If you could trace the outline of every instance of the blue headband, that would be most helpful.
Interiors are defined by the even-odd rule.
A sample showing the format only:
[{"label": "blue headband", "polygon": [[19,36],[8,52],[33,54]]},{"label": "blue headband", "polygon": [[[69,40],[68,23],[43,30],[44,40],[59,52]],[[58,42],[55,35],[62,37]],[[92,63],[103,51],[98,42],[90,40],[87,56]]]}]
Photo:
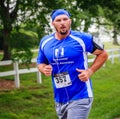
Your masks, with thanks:
[{"label": "blue headband", "polygon": [[72,15],[65,9],[57,9],[59,10],[54,10],[51,14],[52,21],[54,21],[55,18],[59,15],[65,14],[66,15],[69,17]]}]

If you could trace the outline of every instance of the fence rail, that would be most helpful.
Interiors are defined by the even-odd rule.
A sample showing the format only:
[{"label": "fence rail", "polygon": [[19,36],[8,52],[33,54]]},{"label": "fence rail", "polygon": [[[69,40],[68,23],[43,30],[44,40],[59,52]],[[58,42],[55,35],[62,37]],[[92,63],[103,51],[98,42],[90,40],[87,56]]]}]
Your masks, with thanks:
[{"label": "fence rail", "polygon": [[[37,81],[38,83],[42,83],[41,74],[38,70],[37,67],[31,68],[27,69],[29,68],[25,69],[20,69],[19,67],[19,63],[20,65],[21,61],[18,62],[18,61],[13,62],[12,60],[7,60],[9,61],[0,61],[0,66],[11,65],[13,65],[14,69],[9,71],[1,72],[0,73],[0,77],[9,76],[14,75],[14,77],[15,87],[18,88],[20,87],[20,80],[19,76],[20,74],[33,73],[35,72],[37,77]],[[31,62],[33,63],[37,62],[36,61],[35,57],[34,60],[33,58]]]},{"label": "fence rail", "polygon": [[[10,71],[0,72],[0,77],[8,76],[13,75],[14,75],[15,79],[14,77],[15,85],[15,87],[18,88],[20,87],[20,82],[19,75],[21,74],[32,73],[36,73],[37,78],[37,82],[40,83],[42,83],[41,74],[38,70],[37,67],[26,69],[19,69],[19,64],[22,63],[17,61],[13,62],[11,61],[13,60],[10,60],[6,61],[0,61],[0,66],[9,65],[13,64],[14,69]],[[108,57],[111,61],[112,64],[114,64],[114,58],[118,57],[118,58],[120,62],[120,48],[113,48],[115,49],[111,49],[107,50],[107,51],[109,55],[109,57]],[[88,58],[88,62],[93,62],[94,58],[90,58],[89,60]],[[33,60],[32,58],[32,62],[35,63],[36,61],[35,57]]]}]

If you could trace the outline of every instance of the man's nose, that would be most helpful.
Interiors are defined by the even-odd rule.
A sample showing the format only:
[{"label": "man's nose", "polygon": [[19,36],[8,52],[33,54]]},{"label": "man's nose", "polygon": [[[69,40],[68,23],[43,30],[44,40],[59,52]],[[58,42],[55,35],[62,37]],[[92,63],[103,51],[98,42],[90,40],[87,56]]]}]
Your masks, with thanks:
[{"label": "man's nose", "polygon": [[61,20],[61,24],[64,24],[66,22],[63,20]]}]

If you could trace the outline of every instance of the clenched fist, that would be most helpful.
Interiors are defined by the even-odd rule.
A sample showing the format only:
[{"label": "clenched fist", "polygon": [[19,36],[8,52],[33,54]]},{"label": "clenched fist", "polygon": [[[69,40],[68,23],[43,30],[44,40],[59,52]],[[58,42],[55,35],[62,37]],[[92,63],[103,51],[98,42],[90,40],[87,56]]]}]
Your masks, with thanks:
[{"label": "clenched fist", "polygon": [[46,76],[51,76],[52,72],[52,66],[50,65],[46,65],[45,67],[44,65],[43,72]]},{"label": "clenched fist", "polygon": [[78,74],[79,79],[84,82],[88,81],[90,77],[93,73],[90,69],[85,70],[77,69],[79,68],[75,69],[81,74]]}]

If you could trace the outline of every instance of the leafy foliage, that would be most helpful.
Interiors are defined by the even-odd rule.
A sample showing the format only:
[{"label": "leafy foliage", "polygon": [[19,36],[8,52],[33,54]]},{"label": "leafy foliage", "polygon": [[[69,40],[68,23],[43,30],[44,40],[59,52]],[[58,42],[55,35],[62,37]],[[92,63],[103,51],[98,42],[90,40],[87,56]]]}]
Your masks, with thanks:
[{"label": "leafy foliage", "polygon": [[[87,31],[90,26],[95,23],[99,24],[97,26],[105,24],[113,26],[114,36],[114,37],[117,41],[117,36],[115,35],[119,34],[120,24],[120,1],[118,0],[112,0],[108,1],[104,0],[98,1],[100,0],[62,0],[56,1],[58,0],[52,0],[52,2],[47,0],[0,0],[0,30],[2,33],[4,55],[3,60],[8,59],[10,59],[12,54],[12,50],[13,44],[15,49],[15,44],[13,41],[11,47],[9,43],[13,40],[12,38],[15,28],[18,32],[22,25],[25,25],[24,29],[28,29],[37,33],[37,40],[38,40],[46,34],[48,34],[52,32],[49,22],[50,22],[50,14],[53,9],[64,8],[68,10],[69,10],[72,15],[71,17],[73,22],[72,27],[73,30],[78,29],[76,30],[80,30]],[[24,47],[26,47],[31,48],[29,47],[24,45]],[[22,44],[21,48],[21,50],[23,46]],[[25,41],[26,40],[22,41],[25,42]]]}]

